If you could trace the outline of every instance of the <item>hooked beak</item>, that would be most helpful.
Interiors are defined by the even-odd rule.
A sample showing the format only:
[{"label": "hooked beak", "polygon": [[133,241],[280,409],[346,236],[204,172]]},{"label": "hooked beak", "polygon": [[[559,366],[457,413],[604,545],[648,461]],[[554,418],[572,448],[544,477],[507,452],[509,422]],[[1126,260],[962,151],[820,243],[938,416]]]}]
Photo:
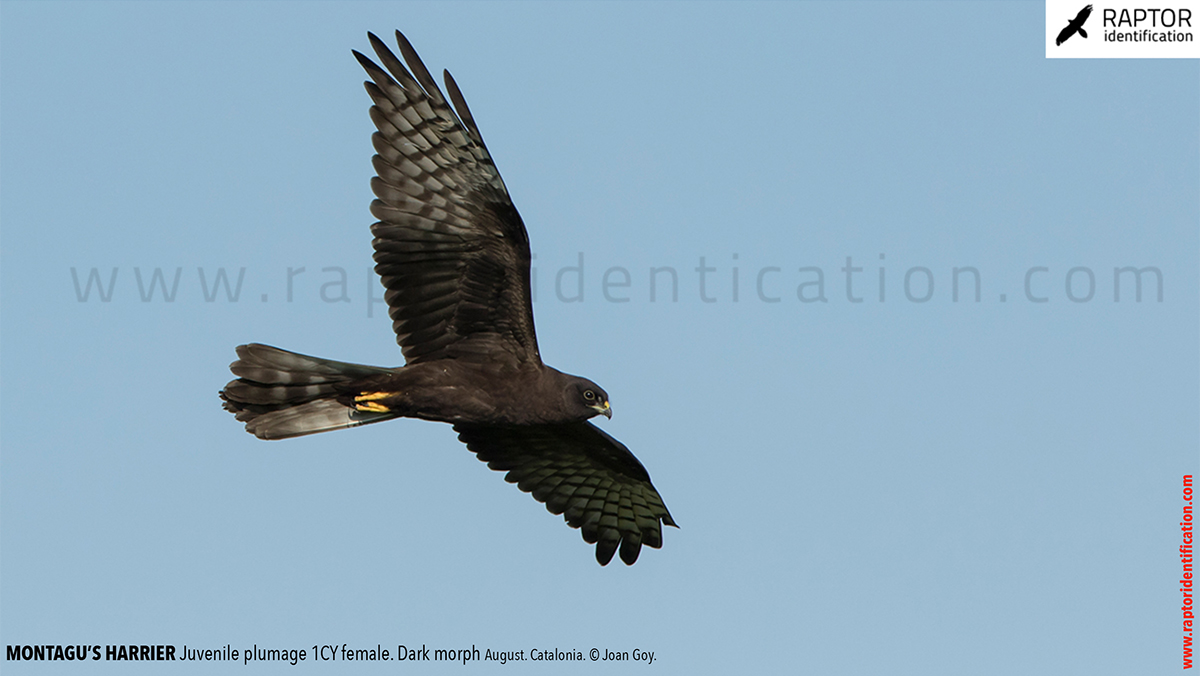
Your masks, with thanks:
[{"label": "hooked beak", "polygon": [[612,414],[612,410],[610,405],[608,401],[604,401],[603,403],[591,406],[592,409],[597,411],[599,414],[603,415],[611,420]]}]

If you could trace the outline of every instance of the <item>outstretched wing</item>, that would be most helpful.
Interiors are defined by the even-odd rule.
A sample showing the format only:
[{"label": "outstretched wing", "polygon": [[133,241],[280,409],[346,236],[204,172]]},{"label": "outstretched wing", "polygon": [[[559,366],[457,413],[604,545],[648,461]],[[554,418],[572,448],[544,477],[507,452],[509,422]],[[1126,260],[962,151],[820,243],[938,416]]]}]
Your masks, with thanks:
[{"label": "outstretched wing", "polygon": [[463,98],[448,71],[444,76],[457,116],[408,41],[397,31],[397,42],[408,65],[407,69],[378,37],[369,33],[371,43],[386,71],[358,52],[353,52],[372,80],[364,84],[374,103],[369,113],[378,130],[371,138],[375,147],[372,214],[380,220],[373,225],[376,271],[381,276],[393,326],[407,363],[453,358],[494,362],[502,360],[540,363],[533,322],[530,288],[530,252],[527,233]]},{"label": "outstretched wing", "polygon": [[619,547],[621,559],[628,565],[635,562],[643,545],[658,549],[662,543],[662,525],[676,525],[643,466],[623,444],[588,422],[549,425],[521,426],[490,426],[459,424],[454,427],[463,443],[493,470],[508,471],[505,479],[545,504],[550,512],[563,515],[568,525],[581,529],[584,540],[597,545],[596,558],[601,565],[607,565]]},{"label": "outstretched wing", "polygon": [[1090,4],[1081,9],[1072,23],[1077,27],[1081,27],[1086,21],[1092,12],[1094,7]]}]

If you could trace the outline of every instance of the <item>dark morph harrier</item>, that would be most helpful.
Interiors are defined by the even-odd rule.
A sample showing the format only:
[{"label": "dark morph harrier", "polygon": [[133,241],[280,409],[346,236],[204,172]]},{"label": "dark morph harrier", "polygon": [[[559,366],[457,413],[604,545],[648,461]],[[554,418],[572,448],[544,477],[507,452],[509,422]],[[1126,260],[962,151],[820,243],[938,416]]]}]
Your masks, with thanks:
[{"label": "dark morph harrier", "polygon": [[259,344],[240,345],[230,371],[237,377],[220,393],[226,407],[259,439],[281,439],[405,417],[452,423],[462,442],[482,460],[582,532],[585,541],[596,544],[596,559],[605,566],[618,550],[625,564],[634,564],[643,546],[662,547],[662,525],[676,525],[642,465],[625,446],[587,421],[597,415],[612,416],[607,394],[592,381],[560,372],[541,362],[532,319],[529,238],[463,97],[448,71],[444,75],[453,110],[405,36],[395,33],[408,68],[372,33],[369,40],[387,72],[357,51],[353,52],[372,80],[364,84],[374,104],[369,113],[376,126],[372,214],[379,219],[372,227],[376,266],[406,366],[393,368],[358,365],[306,356]]},{"label": "dark morph harrier", "polygon": [[1082,9],[1073,20],[1070,21],[1066,27],[1061,30],[1056,39],[1056,46],[1060,45],[1075,34],[1077,32],[1084,38],[1088,38],[1087,33],[1082,27],[1092,12],[1093,6],[1089,4]]}]

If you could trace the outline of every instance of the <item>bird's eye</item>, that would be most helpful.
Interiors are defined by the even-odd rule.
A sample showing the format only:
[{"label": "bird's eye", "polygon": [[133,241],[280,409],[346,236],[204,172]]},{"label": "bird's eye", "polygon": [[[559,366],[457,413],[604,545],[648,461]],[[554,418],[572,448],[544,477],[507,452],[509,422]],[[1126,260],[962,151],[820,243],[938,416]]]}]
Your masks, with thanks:
[{"label": "bird's eye", "polygon": [[595,399],[595,393],[589,389],[584,392],[584,398],[590,401]]}]

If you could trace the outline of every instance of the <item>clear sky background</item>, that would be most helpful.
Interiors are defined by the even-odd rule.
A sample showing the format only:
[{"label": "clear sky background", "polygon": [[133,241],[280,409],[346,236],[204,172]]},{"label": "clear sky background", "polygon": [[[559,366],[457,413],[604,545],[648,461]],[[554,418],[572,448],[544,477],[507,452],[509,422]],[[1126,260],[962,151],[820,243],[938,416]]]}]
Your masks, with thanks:
[{"label": "clear sky background", "polygon": [[[581,651],[585,663],[507,665],[512,673],[623,673],[646,665],[586,662],[588,650],[653,651],[655,673],[988,674],[1164,674],[1182,671],[1182,475],[1196,472],[1200,437],[1200,68],[1195,61],[1045,60],[1043,3],[635,4],[3,3],[0,7],[0,576],[0,642],[308,648],[305,670],[351,674],[380,667],[312,663],[311,645]],[[446,425],[404,420],[276,443],[255,440],[218,403],[237,344],[254,341],[344,361],[396,365],[402,361],[370,265],[370,124],[363,72],[349,52],[400,27],[433,72],[453,71],[528,227],[536,257],[537,329],[546,363],[596,380],[610,393],[616,416],[599,423],[640,457],[681,527],[632,566],[599,567],[578,533],[475,459]],[[128,665],[3,664],[4,673],[128,672]],[[403,665],[414,672],[497,673],[498,663]],[[1114,298],[1114,268],[1157,268],[1144,273],[1140,303],[1130,272]],[[174,295],[143,294],[158,269]],[[237,294],[211,289],[221,268]],[[163,673],[216,670],[178,664]]]}]

